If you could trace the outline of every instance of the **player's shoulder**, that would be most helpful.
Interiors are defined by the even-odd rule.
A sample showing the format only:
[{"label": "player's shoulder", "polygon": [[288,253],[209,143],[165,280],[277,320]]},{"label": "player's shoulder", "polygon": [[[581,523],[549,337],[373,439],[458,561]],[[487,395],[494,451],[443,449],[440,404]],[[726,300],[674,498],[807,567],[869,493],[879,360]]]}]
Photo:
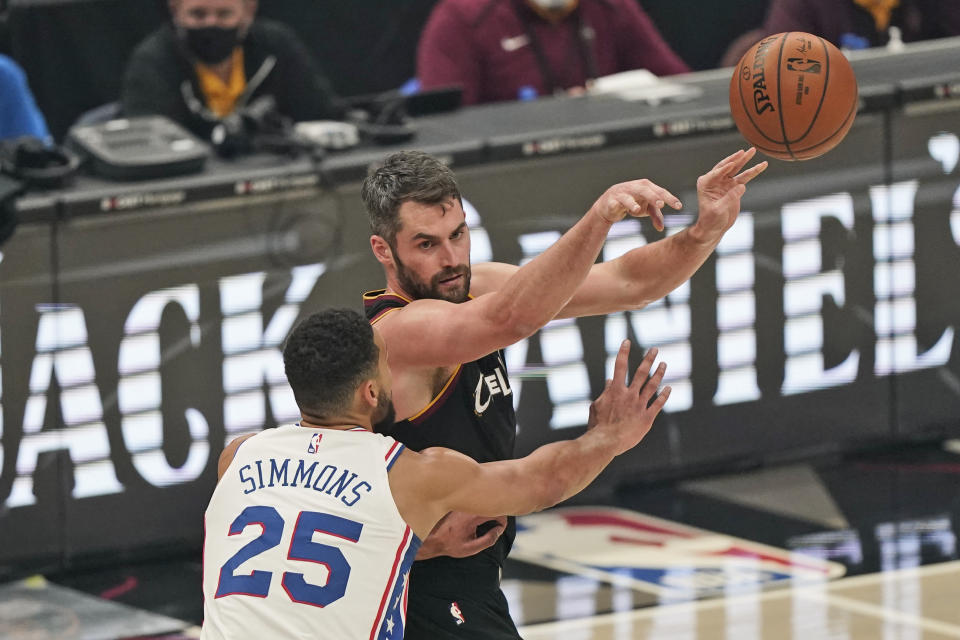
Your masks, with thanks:
[{"label": "player's shoulder", "polygon": [[473,462],[472,458],[456,450],[444,447],[429,447],[416,453],[416,458],[419,464],[424,465],[437,466],[441,466],[466,462]]},{"label": "player's shoulder", "polygon": [[224,451],[233,453],[245,442],[251,438],[260,434],[264,432],[252,432],[254,433],[249,433],[238,436],[231,441],[225,448]]},{"label": "player's shoulder", "polygon": [[259,434],[257,433],[248,433],[234,438],[224,449],[221,453],[218,460],[218,477],[222,477],[234,459],[237,451],[244,442]]},{"label": "player's shoulder", "polygon": [[409,298],[400,294],[384,289],[378,289],[363,293],[363,303],[365,316],[372,325],[376,325],[387,316],[404,308],[412,302]]}]

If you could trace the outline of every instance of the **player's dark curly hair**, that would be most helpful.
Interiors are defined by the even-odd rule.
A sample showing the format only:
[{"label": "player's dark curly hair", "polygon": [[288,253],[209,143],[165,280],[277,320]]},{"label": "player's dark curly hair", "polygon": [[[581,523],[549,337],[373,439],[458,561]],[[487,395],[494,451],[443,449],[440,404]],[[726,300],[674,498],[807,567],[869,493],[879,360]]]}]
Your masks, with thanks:
[{"label": "player's dark curly hair", "polygon": [[418,151],[401,151],[388,156],[380,165],[373,167],[362,185],[361,196],[368,213],[372,233],[381,236],[394,248],[397,233],[400,229],[399,208],[405,202],[410,201],[428,205],[440,204],[454,198],[462,202],[461,196],[454,174],[447,166],[428,154]]},{"label": "player's dark curly hair", "polygon": [[379,356],[379,349],[375,342],[372,327],[359,313],[349,309],[328,309],[309,316],[298,324],[288,338],[283,350],[285,373],[300,409],[311,416],[322,417],[333,416],[349,408],[356,388],[362,381],[375,377]]}]

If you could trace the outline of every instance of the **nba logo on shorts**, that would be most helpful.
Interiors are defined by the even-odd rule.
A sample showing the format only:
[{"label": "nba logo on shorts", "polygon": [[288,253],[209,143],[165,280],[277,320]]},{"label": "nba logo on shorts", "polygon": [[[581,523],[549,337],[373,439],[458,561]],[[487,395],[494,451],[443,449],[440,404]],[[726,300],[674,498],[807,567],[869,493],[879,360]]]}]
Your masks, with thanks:
[{"label": "nba logo on shorts", "polygon": [[322,434],[314,433],[311,438],[307,451],[309,453],[318,453],[319,449],[320,442],[322,438]]},{"label": "nba logo on shorts", "polygon": [[450,608],[450,614],[455,618],[457,626],[464,624],[465,620],[461,611],[457,603],[452,601]]}]

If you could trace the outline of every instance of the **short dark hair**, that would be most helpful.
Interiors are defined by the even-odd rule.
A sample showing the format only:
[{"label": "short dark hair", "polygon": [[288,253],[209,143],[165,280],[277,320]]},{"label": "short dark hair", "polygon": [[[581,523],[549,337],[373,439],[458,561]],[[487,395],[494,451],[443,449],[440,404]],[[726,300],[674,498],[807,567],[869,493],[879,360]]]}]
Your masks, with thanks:
[{"label": "short dark hair", "polygon": [[372,233],[383,237],[392,247],[400,227],[399,210],[403,202],[411,201],[428,205],[440,204],[454,198],[462,202],[461,195],[453,172],[448,167],[432,156],[420,151],[402,151],[390,155],[380,164],[372,168],[362,185],[361,196],[368,213]]},{"label": "short dark hair", "polygon": [[379,349],[374,340],[373,330],[368,321],[355,311],[348,309],[328,309],[313,314],[300,322],[290,334],[283,349],[285,373],[298,405],[303,412],[316,417],[333,416],[349,408],[356,388],[363,381],[375,377],[379,356]]}]

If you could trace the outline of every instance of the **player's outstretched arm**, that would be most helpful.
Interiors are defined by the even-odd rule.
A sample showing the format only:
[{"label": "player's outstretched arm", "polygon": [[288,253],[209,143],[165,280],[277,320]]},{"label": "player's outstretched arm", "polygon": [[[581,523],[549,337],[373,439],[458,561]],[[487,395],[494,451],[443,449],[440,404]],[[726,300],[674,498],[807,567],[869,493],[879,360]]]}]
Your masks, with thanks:
[{"label": "player's outstretched arm", "polygon": [[[738,151],[719,162],[697,181],[699,214],[696,224],[667,238],[632,250],[617,258],[594,266],[570,301],[556,317],[575,317],[606,314],[631,309],[638,309],[665,296],[690,278],[711,254],[726,232],[735,222],[740,210],[740,201],[746,190],[746,184],[765,170],[769,164],[765,161],[744,170],[745,165],[754,157],[756,149]],[[475,277],[487,286],[496,286],[511,274],[515,268],[501,263],[477,266]]]},{"label": "player's outstretched arm", "polygon": [[581,220],[540,256],[506,276],[494,290],[461,304],[429,299],[415,300],[397,312],[386,315],[378,326],[389,346],[391,368],[453,365],[473,360],[528,337],[553,318],[568,302],[594,263],[611,225],[627,216],[650,216],[661,228],[663,223],[662,208],[666,203],[679,207],[676,197],[649,181],[642,180],[613,186],[600,197]]},{"label": "player's outstretched arm", "polygon": [[391,488],[401,514],[421,537],[429,533],[435,523],[449,511],[462,511],[470,513],[519,515],[541,510],[561,502],[582,490],[618,455],[637,445],[648,432],[670,394],[670,386],[653,399],[667,367],[662,363],[648,380],[650,370],[657,353],[655,349],[649,350],[628,385],[626,379],[629,342],[625,340],[617,356],[614,375],[601,396],[593,403],[587,432],[578,438],[544,445],[522,459],[480,464],[460,453],[442,448],[427,449],[420,454],[404,451],[390,472]]}]

